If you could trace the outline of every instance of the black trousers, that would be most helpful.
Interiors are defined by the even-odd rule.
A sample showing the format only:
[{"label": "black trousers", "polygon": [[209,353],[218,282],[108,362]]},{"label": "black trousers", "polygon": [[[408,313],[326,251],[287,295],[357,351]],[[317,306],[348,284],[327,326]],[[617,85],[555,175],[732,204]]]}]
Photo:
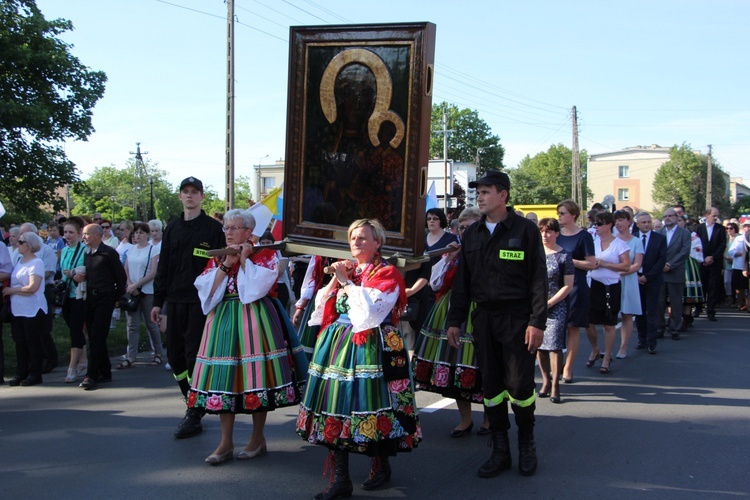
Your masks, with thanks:
[{"label": "black trousers", "polygon": [[166,333],[168,353],[168,359],[175,377],[184,395],[186,397],[201,341],[206,318],[202,311],[200,303],[177,303],[170,301],[167,304],[167,326]]},{"label": "black trousers", "polygon": [[535,406],[534,402],[535,386],[535,355],[529,352],[525,342],[525,333],[529,319],[529,311],[499,312],[491,312],[479,307],[474,312],[472,318],[478,366],[482,375],[483,388],[490,426],[494,430],[507,430],[510,424],[508,418],[507,400],[511,401],[519,428],[529,425],[533,427]]},{"label": "black trousers", "polygon": [[115,307],[116,296],[112,294],[93,295],[89,294],[85,301],[85,323],[89,338],[90,351],[88,361],[88,370],[86,376],[96,380],[111,379],[111,366],[107,346],[111,317]]},{"label": "black trousers", "polygon": [[84,332],[85,316],[85,305],[83,300],[71,298],[68,298],[62,308],[62,315],[70,331],[71,347],[76,348],[84,348],[86,343]]},{"label": "black trousers", "polygon": [[700,270],[701,279],[706,297],[706,311],[708,316],[714,316],[717,304],[721,299],[724,293],[723,276],[723,264],[721,261],[708,266],[701,265]]},{"label": "black trousers", "polygon": [[52,334],[53,324],[55,315],[54,294],[54,287],[50,284],[46,284],[44,293],[47,303],[48,312],[45,318],[45,322],[41,331],[41,339],[43,350],[44,359],[48,363],[55,365],[58,365],[58,352]]},{"label": "black trousers", "polygon": [[26,317],[14,316],[11,323],[11,328],[12,336],[16,346],[17,370],[17,377],[23,379],[28,377],[41,378],[43,361],[43,350],[41,336],[46,320],[45,314],[40,308],[35,317]]},{"label": "black trousers", "polygon": [[644,344],[648,347],[655,349],[657,344],[657,337],[660,324],[660,315],[662,311],[659,306],[660,300],[661,284],[651,283],[647,283],[644,285],[639,284],[639,288],[642,312],[641,315],[636,316],[636,324],[638,332],[639,343]]}]

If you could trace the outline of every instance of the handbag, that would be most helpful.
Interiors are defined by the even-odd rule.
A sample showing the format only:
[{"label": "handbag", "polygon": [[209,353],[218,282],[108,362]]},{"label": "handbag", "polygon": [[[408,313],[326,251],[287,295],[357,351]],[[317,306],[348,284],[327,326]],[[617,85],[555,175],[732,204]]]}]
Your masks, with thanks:
[{"label": "handbag", "polygon": [[[118,306],[122,309],[129,312],[134,312],[138,310],[139,305],[141,297],[141,290],[142,289],[138,288],[138,294],[134,295],[127,293],[120,297],[118,301]],[[147,264],[144,270],[143,277],[147,274],[150,262],[150,257],[153,246],[149,250],[147,260]]]},{"label": "handbag", "polygon": [[129,312],[134,312],[138,310],[141,295],[140,293],[136,295],[124,294],[118,301],[118,305],[120,308]]},{"label": "handbag", "polygon": [[69,296],[69,292],[70,284],[64,280],[61,280],[56,282],[53,286],[54,299],[53,301],[55,306],[59,307],[63,307],[67,301]]}]

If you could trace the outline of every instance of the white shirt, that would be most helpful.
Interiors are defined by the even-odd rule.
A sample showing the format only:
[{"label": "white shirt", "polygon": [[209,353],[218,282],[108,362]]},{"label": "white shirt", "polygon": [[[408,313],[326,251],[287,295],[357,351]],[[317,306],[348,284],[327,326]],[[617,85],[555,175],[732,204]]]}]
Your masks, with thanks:
[{"label": "white shirt", "polygon": [[667,228],[665,228],[665,235],[667,239],[667,245],[668,247],[671,242],[671,240],[676,230],[677,226],[673,226],[671,230]]},{"label": "white shirt", "polygon": [[[630,250],[627,244],[619,238],[615,238],[606,249],[602,251],[601,238],[596,238],[594,242],[596,258],[603,261],[616,264],[620,263],[620,255],[624,253],[629,253]],[[616,271],[602,267],[590,271],[590,277],[606,285],[611,285],[620,281],[620,271]]]},{"label": "white shirt", "polygon": [[54,284],[54,275],[57,269],[57,263],[58,261],[56,251],[44,243],[35,255],[42,260],[45,272],[49,272],[53,273],[46,279],[43,274],[43,284]]},{"label": "white shirt", "polygon": [[36,292],[31,295],[25,295],[15,294],[11,296],[11,310],[14,316],[31,318],[35,317],[40,309],[46,314],[48,312],[46,299],[44,293],[44,282],[45,266],[41,259],[36,257],[27,262],[19,261],[14,268],[11,277],[11,287],[19,287],[28,286],[31,282],[31,276],[35,276],[40,277],[42,282]]},{"label": "white shirt", "polygon": [[[158,253],[151,243],[141,248],[134,246],[127,252],[126,263],[130,280],[133,284],[142,279],[144,275],[149,273],[152,269],[148,269],[151,261]],[[141,292],[145,294],[154,294],[153,279],[141,286]]]}]

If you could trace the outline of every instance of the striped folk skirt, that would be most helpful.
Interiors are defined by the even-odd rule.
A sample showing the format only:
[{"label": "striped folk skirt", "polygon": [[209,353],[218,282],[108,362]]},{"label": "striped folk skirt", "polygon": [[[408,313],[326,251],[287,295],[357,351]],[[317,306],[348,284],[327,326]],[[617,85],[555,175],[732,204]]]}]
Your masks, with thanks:
[{"label": "striped folk skirt", "polygon": [[705,297],[700,275],[700,265],[696,260],[690,257],[686,260],[685,273],[685,284],[683,302],[685,304],[701,304],[705,302]]},{"label": "striped folk skirt", "polygon": [[295,431],[308,442],[330,448],[375,456],[411,451],[421,439],[421,435],[407,353],[401,333],[393,326],[384,324],[368,331],[364,343],[357,345],[353,340],[355,333],[346,315],[342,314],[336,322],[328,326],[318,337],[308,374],[308,380]]},{"label": "striped folk skirt", "polygon": [[314,300],[309,300],[307,305],[304,310],[303,316],[298,331],[298,336],[301,344],[309,361],[312,357],[314,351],[315,345],[320,329],[320,325],[307,325],[310,317],[315,308]]},{"label": "striped folk skirt", "polygon": [[417,389],[440,394],[445,397],[477,403],[482,403],[484,398],[481,377],[477,364],[470,317],[475,305],[471,304],[469,320],[462,326],[459,349],[453,348],[449,343],[446,332],[446,321],[448,316],[451,292],[449,291],[440,298],[431,309],[416,341],[412,361],[415,382]]},{"label": "striped folk skirt", "polygon": [[250,413],[270,411],[276,408],[296,405],[300,402],[306,375],[307,361],[290,320],[277,299],[265,297],[249,304],[243,304],[234,296],[228,296],[208,314],[188,396],[188,408],[204,408],[209,413]]}]

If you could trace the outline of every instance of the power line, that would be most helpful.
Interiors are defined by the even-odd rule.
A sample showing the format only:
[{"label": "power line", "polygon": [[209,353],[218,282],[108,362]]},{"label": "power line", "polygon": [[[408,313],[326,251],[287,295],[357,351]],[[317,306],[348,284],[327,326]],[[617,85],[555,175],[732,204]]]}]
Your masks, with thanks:
[{"label": "power line", "polygon": [[353,23],[350,20],[341,16],[337,13],[318,4],[317,3],[310,0],[303,0],[307,3],[314,6],[330,15],[331,15],[341,20],[346,23]]},{"label": "power line", "polygon": [[268,5],[263,3],[258,0],[254,0],[257,4],[261,5],[274,12],[290,19],[296,23],[299,24],[304,24],[304,22],[295,18],[292,17],[285,13],[273,8]]},{"label": "power line", "polygon": [[283,0],[283,2],[315,18],[320,20],[325,23],[331,24],[330,22],[300,7],[293,4],[287,0]]},{"label": "power line", "polygon": [[226,20],[226,16],[221,16],[207,12],[203,11],[177,4],[165,1],[166,0],[156,0],[157,2],[162,3],[173,6],[179,8],[191,11],[224,20]]}]

